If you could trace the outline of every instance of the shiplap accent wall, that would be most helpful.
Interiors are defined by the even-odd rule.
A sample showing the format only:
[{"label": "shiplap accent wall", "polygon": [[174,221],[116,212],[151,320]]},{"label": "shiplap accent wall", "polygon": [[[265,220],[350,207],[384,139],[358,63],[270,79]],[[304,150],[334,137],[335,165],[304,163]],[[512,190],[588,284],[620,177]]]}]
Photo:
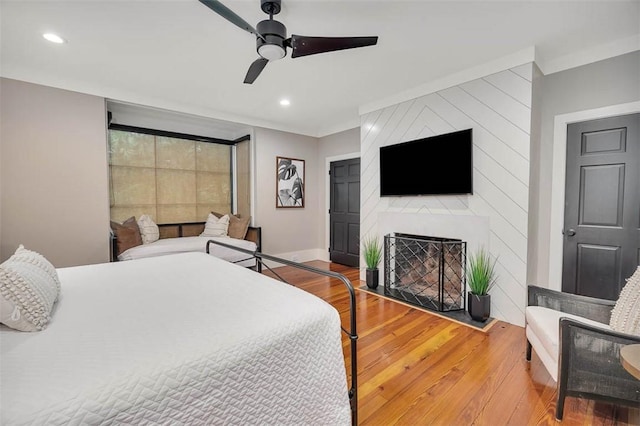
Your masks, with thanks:
[{"label": "shiplap accent wall", "polygon": [[[529,63],[411,100],[369,113],[361,117],[361,236],[387,234],[390,214],[397,226],[396,232],[409,232],[418,228],[450,230],[469,228],[468,223],[478,219],[488,222],[487,232],[469,233],[469,251],[484,245],[498,259],[497,270],[499,277],[496,287],[492,291],[492,316],[519,325],[523,325],[526,302],[527,225],[528,221],[530,136],[533,63]],[[379,147],[468,128],[473,128],[473,195],[450,196],[379,197]],[[455,238],[459,235],[431,235]]]}]

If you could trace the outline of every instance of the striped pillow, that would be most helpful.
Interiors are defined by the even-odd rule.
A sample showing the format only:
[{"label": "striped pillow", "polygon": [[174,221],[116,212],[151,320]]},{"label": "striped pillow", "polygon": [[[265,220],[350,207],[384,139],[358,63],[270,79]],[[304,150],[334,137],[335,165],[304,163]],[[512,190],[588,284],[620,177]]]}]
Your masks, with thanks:
[{"label": "striped pillow", "polygon": [[157,241],[159,238],[159,229],[156,223],[152,219],[149,215],[142,215],[137,221],[141,236],[143,244],[148,244]]},{"label": "striped pillow", "polygon": [[214,215],[210,213],[206,222],[204,232],[199,236],[210,237],[226,237],[229,225],[230,218],[227,214],[219,218]]},{"label": "striped pillow", "polygon": [[60,282],[55,268],[40,254],[26,249],[21,245],[12,257],[0,265],[0,322],[12,328],[22,331],[37,331],[46,328],[54,304],[60,293]]},{"label": "striped pillow", "polygon": [[621,292],[618,300],[613,308],[610,320],[610,325],[613,330],[629,334],[640,335],[640,265],[631,277],[627,281]]},{"label": "striped pillow", "polygon": [[[239,215],[229,214],[230,222],[229,220],[228,235],[231,238],[240,239],[244,239],[247,233],[251,217],[243,218]],[[211,213],[215,215],[218,219],[224,216],[223,214],[212,211]]]}]

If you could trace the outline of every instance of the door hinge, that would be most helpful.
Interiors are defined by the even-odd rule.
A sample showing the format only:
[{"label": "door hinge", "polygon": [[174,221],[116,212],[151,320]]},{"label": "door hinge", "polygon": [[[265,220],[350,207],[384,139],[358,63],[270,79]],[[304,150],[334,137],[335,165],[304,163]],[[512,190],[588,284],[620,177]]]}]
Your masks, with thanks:
[{"label": "door hinge", "polygon": [[330,208],[328,211],[328,214],[332,213],[331,212]]},{"label": "door hinge", "polygon": [[329,168],[328,174],[331,175],[331,171]]}]

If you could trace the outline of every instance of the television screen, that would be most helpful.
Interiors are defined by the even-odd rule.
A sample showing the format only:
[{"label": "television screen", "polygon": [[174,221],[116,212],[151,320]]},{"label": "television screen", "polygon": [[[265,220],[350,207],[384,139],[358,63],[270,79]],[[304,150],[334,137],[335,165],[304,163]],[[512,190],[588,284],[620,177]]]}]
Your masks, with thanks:
[{"label": "television screen", "polygon": [[426,195],[443,194],[468,194],[473,193],[472,184],[472,129],[454,132],[393,145],[385,146],[380,148],[380,196],[386,196]]}]

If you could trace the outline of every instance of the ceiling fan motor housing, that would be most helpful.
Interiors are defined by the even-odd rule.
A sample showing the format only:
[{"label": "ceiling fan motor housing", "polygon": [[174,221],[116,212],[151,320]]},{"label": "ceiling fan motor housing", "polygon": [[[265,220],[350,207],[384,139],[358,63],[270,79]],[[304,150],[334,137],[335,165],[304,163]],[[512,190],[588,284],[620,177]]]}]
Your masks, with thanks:
[{"label": "ceiling fan motor housing", "polygon": [[285,25],[272,19],[259,22],[256,27],[257,32],[263,36],[264,40],[258,36],[256,39],[256,46],[259,55],[266,59],[271,60],[281,59],[282,57],[286,56],[286,51],[284,43],[286,36],[286,29]]},{"label": "ceiling fan motor housing", "polygon": [[264,13],[269,14],[275,15],[279,13],[281,10],[281,0],[261,0],[261,9],[262,9]]}]

